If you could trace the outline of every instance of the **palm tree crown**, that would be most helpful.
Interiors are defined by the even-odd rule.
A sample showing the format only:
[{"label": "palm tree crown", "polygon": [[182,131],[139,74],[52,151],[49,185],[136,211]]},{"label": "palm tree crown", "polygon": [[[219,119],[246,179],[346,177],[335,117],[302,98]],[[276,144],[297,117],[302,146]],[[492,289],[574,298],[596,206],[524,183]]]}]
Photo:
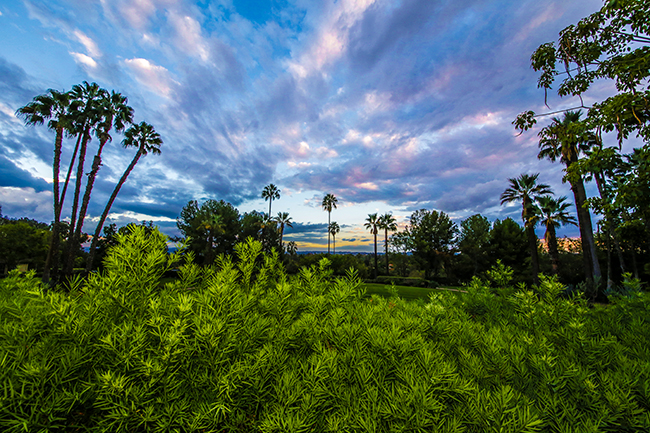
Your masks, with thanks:
[{"label": "palm tree crown", "polygon": [[522,210],[522,218],[527,227],[531,222],[530,220],[533,214],[533,201],[544,195],[552,194],[551,186],[544,184],[537,184],[539,173],[532,175],[522,174],[518,177],[509,179],[510,185],[501,195],[501,204],[522,200],[523,209]]},{"label": "palm tree crown", "polygon": [[271,210],[272,200],[280,198],[280,190],[274,184],[270,184],[263,188],[262,192],[261,197],[265,199],[265,201],[269,200],[269,211],[268,215],[271,216]]},{"label": "palm tree crown", "polygon": [[340,231],[340,227],[338,223],[337,222],[333,222],[329,224],[328,230],[331,235],[332,235],[333,243],[333,251],[335,255],[335,241],[336,233],[337,235]]},{"label": "palm tree crown", "polygon": [[280,250],[282,251],[284,250],[283,245],[283,233],[285,226],[293,227],[292,222],[292,218],[290,217],[288,212],[279,212],[275,220],[279,224],[280,230]]}]

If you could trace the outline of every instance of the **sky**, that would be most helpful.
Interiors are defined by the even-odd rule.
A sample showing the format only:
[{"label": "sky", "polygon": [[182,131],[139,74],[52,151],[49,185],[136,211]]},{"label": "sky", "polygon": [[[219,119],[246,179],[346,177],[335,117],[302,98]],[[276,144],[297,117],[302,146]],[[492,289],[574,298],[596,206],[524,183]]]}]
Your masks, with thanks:
[{"label": "sky", "polygon": [[[27,126],[14,112],[51,88],[64,92],[86,80],[125,95],[135,111],[134,121],[151,123],[162,138],[161,155],[145,155],[130,175],[113,206],[108,223],[153,220],[167,235],[179,235],[175,220],[189,200],[225,199],[243,212],[269,210],[261,195],[263,187],[273,182],[281,191],[281,198],[272,203],[272,214],[288,211],[295,225],[285,231],[285,241],[296,240],[299,251],[327,249],[327,214],[320,205],[324,194],[333,193],[340,202],[330,217],[342,227],[336,242],[337,251],[372,251],[372,235],[362,226],[369,213],[392,213],[403,228],[412,212],[419,209],[444,211],[457,223],[478,212],[491,219],[521,218],[521,204],[501,206],[499,196],[508,186],[508,179],[524,173],[540,173],[539,182],[551,185],[556,194],[573,198],[559,163],[538,159],[537,133],[549,118],[540,118],[539,126],[519,136],[510,122],[522,111],[549,112],[529,58],[538,45],[556,40],[560,30],[601,8],[601,0],[414,0],[392,1],[352,0],[324,1],[284,0],[0,0],[0,203],[4,216],[52,221],[52,162],[54,133],[43,126]],[[113,188],[136,152],[121,147],[122,135],[116,133],[104,151],[84,229],[91,234]],[[586,106],[613,93],[612,83],[597,83],[584,97]],[[548,93],[550,110],[559,110],[580,104]],[[65,141],[63,159],[69,161],[74,142]],[[563,228],[559,235],[578,236],[578,228]],[[89,156],[98,142],[92,141]]]}]

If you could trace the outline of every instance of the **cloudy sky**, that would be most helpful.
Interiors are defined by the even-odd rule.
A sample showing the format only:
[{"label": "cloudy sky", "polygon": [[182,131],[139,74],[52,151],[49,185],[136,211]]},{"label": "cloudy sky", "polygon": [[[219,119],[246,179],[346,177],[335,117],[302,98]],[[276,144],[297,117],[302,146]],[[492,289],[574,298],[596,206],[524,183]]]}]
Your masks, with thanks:
[{"label": "cloudy sky", "polygon": [[[4,215],[52,221],[51,164],[54,134],[45,127],[27,127],[13,113],[49,88],[65,91],[85,80],[126,95],[138,121],[150,122],[163,137],[162,156],[145,156],[128,179],[112,209],[111,221],[120,224],[135,220],[152,220],[170,235],[178,234],[175,221],[188,200],[224,199],[242,211],[269,211],[260,195],[264,186],[274,182],[281,190],[281,199],[273,202],[273,214],[288,210],[295,223],[284,238],[297,241],[300,250],[325,248],[327,215],[320,206],[323,195],[333,193],[340,201],[331,218],[342,226],[336,249],[371,250],[371,243],[362,223],[369,213],[392,212],[402,224],[415,209],[442,209],[456,221],[479,212],[491,219],[520,216],[520,206],[500,206],[499,199],[511,176],[540,172],[540,181],[552,185],[557,194],[572,196],[558,164],[537,160],[536,129],[517,137],[511,123],[518,113],[530,109],[544,113],[544,92],[536,87],[537,75],[530,67],[530,55],[541,43],[556,40],[559,30],[602,7],[601,0],[349,0],[327,1],[283,0],[0,0],[0,203]],[[122,138],[117,134],[105,150],[85,227],[90,232],[115,184],[134,154],[120,146]],[[585,99],[587,105],[612,91],[605,83],[597,85]],[[576,106],[576,100],[549,98],[552,110]],[[64,158],[69,159],[74,142],[65,142]],[[577,229],[567,229],[562,234],[577,235]]]}]

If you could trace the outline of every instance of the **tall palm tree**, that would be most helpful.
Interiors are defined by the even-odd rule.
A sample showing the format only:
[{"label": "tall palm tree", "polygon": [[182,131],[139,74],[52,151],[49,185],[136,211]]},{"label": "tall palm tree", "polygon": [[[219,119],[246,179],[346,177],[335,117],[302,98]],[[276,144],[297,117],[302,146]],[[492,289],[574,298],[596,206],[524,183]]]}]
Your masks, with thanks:
[{"label": "tall palm tree", "polygon": [[261,197],[269,201],[269,211],[268,216],[271,217],[271,210],[272,200],[280,198],[280,190],[273,184],[269,184],[263,189]]},{"label": "tall palm tree", "polygon": [[559,257],[556,233],[556,229],[562,225],[572,224],[577,226],[575,217],[571,216],[566,209],[570,207],[570,204],[564,201],[568,198],[564,196],[557,199],[551,196],[542,196],[537,199],[538,204],[538,208],[535,216],[546,229],[545,236],[545,240],[548,247],[552,268],[552,273],[557,275],[559,270]]},{"label": "tall palm tree", "polygon": [[553,193],[549,186],[545,184],[537,184],[537,180],[539,173],[532,175],[522,174],[517,178],[509,178],[510,185],[501,195],[501,204],[517,201],[521,200],[523,205],[522,216],[528,240],[532,263],[532,268],[533,284],[538,285],[539,281],[538,277],[539,271],[539,261],[537,249],[537,237],[535,233],[535,226],[537,221],[533,218],[535,209],[534,206],[534,200],[544,195],[552,194]]},{"label": "tall palm tree", "polygon": [[281,255],[284,251],[283,244],[283,233],[285,226],[293,227],[292,222],[292,218],[290,217],[288,212],[279,212],[275,220],[279,224],[280,232],[280,249]]},{"label": "tall palm tree", "polygon": [[59,235],[59,226],[61,211],[59,174],[62,149],[62,141],[64,134],[70,135],[72,123],[69,111],[70,101],[70,94],[66,92],[60,92],[49,88],[46,94],[36,96],[33,101],[17,110],[17,116],[23,117],[27,125],[41,125],[49,118],[48,127],[56,133],[54,148],[53,169],[53,193],[54,221],[42,279],[43,283],[48,284],[50,277],[50,269],[53,264],[58,268],[58,254],[54,253],[58,251]]},{"label": "tall palm tree", "polygon": [[333,222],[329,224],[328,232],[332,235],[333,245],[333,252],[335,255],[335,237],[340,231],[340,227],[337,222]]},{"label": "tall palm tree", "polygon": [[365,224],[364,222],[364,227],[370,231],[374,236],[374,258],[375,264],[373,274],[373,278],[377,278],[378,263],[377,250],[377,236],[379,223],[378,218],[378,213],[369,214],[367,219]]},{"label": "tall palm tree", "polygon": [[135,124],[125,131],[125,139],[121,142],[125,148],[132,147],[137,147],[138,149],[133,159],[121,177],[108,201],[99,221],[92,239],[88,259],[86,265],[86,273],[91,270],[95,252],[95,248],[104,223],[115,199],[128,176],[135,166],[141,157],[150,153],[157,155],[161,153],[160,148],[163,142],[160,136],[155,130],[153,126],[142,121],[140,124]]},{"label": "tall palm tree", "polygon": [[287,245],[287,252],[292,256],[296,254],[297,250],[297,246],[295,241],[289,241]]},{"label": "tall palm tree", "polygon": [[70,227],[64,272],[67,275],[71,274],[73,266],[75,251],[79,246],[81,240],[76,234],[81,232],[77,230],[77,217],[81,187],[84,171],[85,157],[88,143],[91,139],[91,129],[100,121],[101,101],[106,96],[106,90],[101,88],[95,83],[90,84],[85,81],[80,85],[74,85],[70,93],[72,99],[71,108],[76,125],[76,131],[79,135],[81,142],[77,159],[77,170],[71,216]]},{"label": "tall palm tree", "polygon": [[[578,161],[579,153],[587,150],[593,145],[598,143],[597,137],[587,129],[584,123],[580,121],[581,111],[568,111],[562,119],[554,117],[551,124],[543,128],[539,133],[539,150],[538,159],[546,158],[554,162],[559,159],[565,166],[565,173],[570,166]],[[601,277],[600,267],[597,259],[591,219],[589,211],[584,205],[587,199],[586,193],[582,176],[576,175],[567,176],[574,195],[582,243],[584,266],[587,280],[592,283],[589,288],[590,292],[588,296],[593,300],[598,294],[598,288],[592,287],[595,280]]]},{"label": "tall palm tree", "polygon": [[391,214],[387,213],[379,217],[378,224],[379,228],[385,230],[385,247],[386,269],[386,274],[389,275],[389,264],[388,241],[388,231],[396,231],[397,228],[396,220]]},{"label": "tall palm tree", "polygon": [[122,132],[128,124],[131,124],[133,119],[133,109],[127,105],[128,99],[121,94],[112,91],[111,95],[106,91],[99,102],[100,106],[97,108],[98,122],[93,126],[94,132],[99,140],[98,148],[88,178],[75,230],[74,239],[80,239],[81,233],[95,179],[101,165],[101,154],[103,149],[107,142],[112,140],[110,133],[113,126],[117,132]]},{"label": "tall palm tree", "polygon": [[322,204],[323,210],[326,210],[328,213],[328,254],[330,254],[330,235],[329,228],[331,221],[331,213],[332,209],[336,209],[337,207],[338,199],[332,194],[328,193],[323,197]]}]

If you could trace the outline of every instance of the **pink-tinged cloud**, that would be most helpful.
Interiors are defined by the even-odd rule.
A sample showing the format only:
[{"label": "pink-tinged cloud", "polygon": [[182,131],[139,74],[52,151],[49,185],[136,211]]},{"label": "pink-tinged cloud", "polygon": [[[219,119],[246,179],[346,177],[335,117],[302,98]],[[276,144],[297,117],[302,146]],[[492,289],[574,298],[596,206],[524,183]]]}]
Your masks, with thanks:
[{"label": "pink-tinged cloud", "polygon": [[172,79],[168,70],[161,66],[153,64],[149,60],[141,58],[125,59],[124,62],[134,74],[137,81],[141,84],[148,88],[153,92],[162,96],[169,97],[173,86],[177,83]]},{"label": "pink-tinged cloud", "polygon": [[184,52],[200,59],[204,62],[208,61],[209,57],[209,52],[207,44],[202,35],[200,23],[190,16],[171,12],[168,15],[168,20],[175,32],[175,36],[173,43]]}]

